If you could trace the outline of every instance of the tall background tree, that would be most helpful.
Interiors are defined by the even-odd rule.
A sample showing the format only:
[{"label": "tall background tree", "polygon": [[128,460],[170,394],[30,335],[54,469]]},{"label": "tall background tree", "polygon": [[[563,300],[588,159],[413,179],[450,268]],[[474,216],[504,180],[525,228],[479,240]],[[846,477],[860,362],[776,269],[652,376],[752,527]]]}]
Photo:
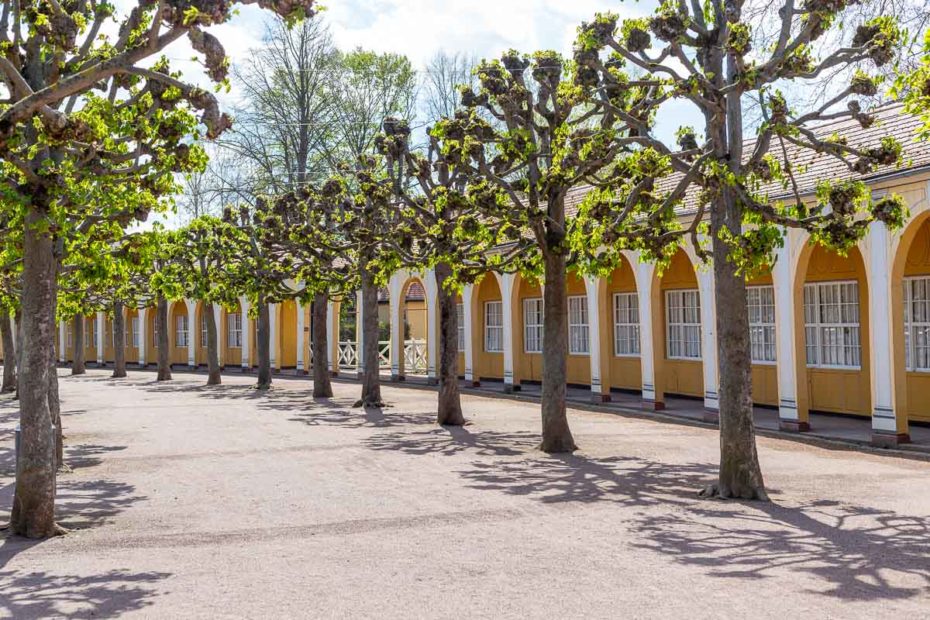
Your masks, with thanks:
[{"label": "tall background tree", "polygon": [[[897,162],[901,147],[889,138],[872,145],[851,145],[845,136],[818,134],[814,125],[827,120],[848,119],[866,128],[874,121],[860,100],[877,94],[880,80],[857,70],[847,84],[827,101],[797,109],[788,105],[778,86],[817,78],[832,69],[866,62],[881,68],[891,61],[904,36],[891,16],[878,17],[857,25],[849,46],[830,47],[815,57],[811,45],[843,22],[847,2],[768,3],[750,24],[743,14],[743,3],[712,0],[705,8],[670,2],[663,3],[652,18],[628,19],[619,24],[616,15],[604,14],[580,27],[575,56],[585,76],[604,91],[615,86],[615,66],[624,63],[641,73],[640,79],[662,81],[667,97],[687,102],[705,118],[702,128],[680,128],[678,146],[661,141],[648,117],[633,118],[620,109],[616,111],[629,121],[641,149],[617,162],[608,183],[589,193],[581,210],[575,245],[579,249],[604,246],[637,248],[653,259],[666,260],[683,238],[690,237],[699,256],[713,261],[719,370],[720,466],[718,482],[704,490],[704,495],[750,499],[767,498],[754,438],[751,384],[751,359],[746,277],[770,264],[787,226],[809,230],[812,241],[843,251],[862,238],[870,221],[878,218],[893,227],[901,224],[904,210],[900,198],[886,197],[874,202],[863,182],[820,182],[813,205],[798,190],[796,163],[805,151],[840,160],[856,176]],[[751,47],[753,24],[779,20],[778,36],[770,47],[755,52]],[[744,134],[748,129],[743,104],[748,100],[760,102],[762,121],[750,142]],[[687,214],[679,208],[687,200],[694,200],[696,208]],[[794,194],[787,201],[773,198],[787,191]],[[597,259],[603,261],[610,252],[601,252]]]}]

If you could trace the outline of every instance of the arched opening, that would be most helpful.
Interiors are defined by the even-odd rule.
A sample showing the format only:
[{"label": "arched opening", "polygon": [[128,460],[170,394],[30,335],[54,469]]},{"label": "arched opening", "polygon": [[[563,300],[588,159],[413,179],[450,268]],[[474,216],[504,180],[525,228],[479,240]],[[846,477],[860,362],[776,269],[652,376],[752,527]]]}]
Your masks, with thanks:
[{"label": "arched opening", "polygon": [[897,415],[905,415],[907,421],[930,422],[930,212],[925,211],[913,220],[902,234],[894,262],[892,274],[892,297],[893,343],[895,359],[894,369],[895,407]]},{"label": "arched opening", "polygon": [[752,392],[754,404],[777,407],[779,402],[777,375],[776,333],[775,308],[775,290],[771,271],[766,271],[747,281],[747,296],[749,316],[750,340],[752,367]]},{"label": "arched opening", "polygon": [[[357,296],[353,294],[348,294],[341,298],[336,309],[339,322],[338,330],[336,368],[340,370],[356,370],[358,363],[357,335],[358,329]],[[381,310],[381,294],[379,290],[379,317]],[[387,295],[385,291],[384,297],[387,302]]]},{"label": "arched opening", "polygon": [[169,309],[168,325],[170,330],[169,335],[169,342],[170,350],[169,359],[171,364],[187,365],[189,359],[188,354],[189,348],[192,344],[191,340],[192,336],[191,324],[186,305],[182,300],[172,303]]},{"label": "arched opening", "polygon": [[125,343],[126,347],[126,359],[128,363],[137,362],[139,358],[139,352],[141,329],[140,324],[139,311],[134,308],[127,308],[125,321],[126,333]]},{"label": "arched opening", "polygon": [[591,364],[590,360],[591,342],[591,324],[593,313],[597,310],[588,307],[587,290],[583,279],[573,272],[568,272],[566,279],[566,288],[568,312],[568,354],[566,362],[566,379],[569,384],[589,386],[591,382]]},{"label": "arched opening", "polygon": [[795,297],[798,364],[799,418],[807,423],[807,411],[813,411],[871,416],[871,403],[868,287],[864,263],[859,248],[852,248],[845,257],[824,248],[808,243],[799,257],[794,292]]},{"label": "arched opening", "polygon": [[280,304],[279,317],[279,324],[277,332],[278,348],[279,352],[278,363],[282,369],[294,369],[297,365],[297,319],[298,307],[296,302],[292,300],[286,300]]},{"label": "arched opening", "polygon": [[[524,381],[541,383],[543,350],[543,292],[539,281],[524,279],[518,275],[514,285],[516,296],[514,307],[516,318],[514,322],[514,360],[515,384]],[[516,368],[521,369],[518,376]]]},{"label": "arched opening", "polygon": [[245,319],[240,305],[237,301],[231,309],[224,308],[221,317],[218,336],[221,349],[225,352],[221,357],[227,366],[242,366],[242,350],[243,340],[247,335],[244,329]]},{"label": "arched opening", "polygon": [[[198,301],[195,305],[195,318],[191,323],[190,346],[194,346],[194,360],[196,366],[207,365],[208,338],[207,325],[207,318],[203,302]],[[208,308],[208,312],[213,310]]]},{"label": "arched opening", "polygon": [[458,334],[458,358],[457,369],[460,379],[465,377],[466,358],[465,354],[466,342],[465,308],[463,296],[460,293],[456,295],[456,306]]},{"label": "arched opening", "polygon": [[657,327],[654,331],[655,352],[656,400],[661,402],[665,394],[700,398],[704,397],[701,312],[701,299],[699,286],[693,264],[684,250],[680,248],[673,257],[668,267],[660,274],[656,271],[653,286],[653,307],[660,309],[662,319],[654,322]]},{"label": "arched opening", "polygon": [[477,329],[473,329],[474,375],[476,380],[487,379],[503,380],[503,349],[504,345],[503,330],[503,302],[500,288],[494,275],[488,273],[475,286],[472,311]]},{"label": "arched opening", "polygon": [[98,333],[97,335],[98,326],[96,316],[91,315],[84,317],[84,323],[85,327],[84,332],[85,362],[91,363],[95,363],[97,358],[97,347]]},{"label": "arched opening", "polygon": [[[399,366],[402,375],[426,375],[428,370],[428,302],[425,285],[419,277],[410,277],[402,286],[399,300],[400,306],[399,315],[402,322],[403,356]],[[389,353],[391,327],[388,314],[388,323],[379,323],[380,332],[388,337],[379,339],[379,351],[382,351],[382,365],[387,361],[390,367],[390,357],[383,354],[385,350]]]},{"label": "arched opening", "polygon": [[147,309],[146,316],[146,363],[151,364],[157,364],[158,346],[158,324],[157,319],[158,307],[156,305]]},{"label": "arched opening", "polygon": [[602,351],[602,355],[608,357],[609,387],[621,390],[641,393],[642,385],[640,314],[638,294],[633,267],[624,255],[619,267],[612,272],[606,280],[606,293],[605,302],[609,308],[607,315],[609,322],[602,327],[609,335],[608,348]]}]

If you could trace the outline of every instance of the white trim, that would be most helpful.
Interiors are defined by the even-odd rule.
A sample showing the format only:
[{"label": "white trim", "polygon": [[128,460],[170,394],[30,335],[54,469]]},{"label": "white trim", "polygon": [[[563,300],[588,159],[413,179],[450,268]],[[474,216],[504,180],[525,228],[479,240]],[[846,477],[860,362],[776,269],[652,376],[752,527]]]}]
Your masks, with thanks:
[{"label": "white trim", "polygon": [[[860,293],[858,280],[839,280],[805,283],[803,291],[804,297],[805,359],[807,368],[859,371],[862,369],[862,351]],[[822,336],[825,330],[835,330],[839,334],[845,334],[844,330],[854,330],[857,335],[856,342],[852,344],[847,343],[844,337],[841,343],[827,346],[843,348],[845,358],[847,349],[854,348],[858,349],[858,364],[827,364],[822,362],[823,352]],[[844,304],[854,306],[857,318],[856,322],[844,322],[841,315],[838,321],[822,322],[821,318],[824,307],[821,298],[824,290],[833,289],[837,301],[829,303],[835,305],[842,315]],[[855,303],[841,300],[845,286],[855,286]],[[813,330],[815,341],[812,345],[808,340],[809,330]],[[812,304],[808,303],[808,291],[813,291]],[[812,305],[816,311],[812,319],[808,310]],[[812,363],[810,355],[812,349],[816,355],[816,360]]]},{"label": "white trim", "polygon": [[[665,354],[667,360],[698,361],[703,360],[703,352],[701,316],[701,308],[700,289],[674,289],[665,291]],[[671,355],[672,339],[671,335],[672,327],[682,328],[682,337],[675,339],[683,352],[688,344],[697,345],[698,355],[694,356],[682,355]],[[679,303],[674,307],[681,310],[681,318],[673,323],[671,316],[673,308],[671,302],[672,297],[678,297]],[[684,336],[686,327],[696,331],[697,339],[688,341]],[[685,321],[685,311],[697,317],[697,321]],[[686,301],[697,302],[693,305],[686,305]]]},{"label": "white trim", "polygon": [[[923,346],[930,346],[930,276],[913,276],[904,278],[905,340],[905,372],[926,374],[930,372],[930,353],[925,366],[918,365],[917,350],[913,345],[913,329],[924,330],[928,342]],[[925,311],[925,320],[914,321],[914,301],[929,306]],[[923,284],[923,298],[914,300],[914,285],[918,283]]]},{"label": "white trim", "polygon": [[[591,349],[591,338],[590,315],[586,295],[577,295],[567,297],[568,307],[568,349],[569,355],[580,356],[586,356],[590,355]],[[572,337],[573,329],[580,331],[581,335],[580,342],[584,347],[583,349],[576,349],[572,346],[576,343]],[[572,305],[574,301],[579,305],[575,308],[576,322],[573,322],[573,312]]]},{"label": "white trim", "polygon": [[[642,344],[639,303],[639,297],[637,292],[614,292],[611,298],[613,325],[613,356],[619,358],[640,358],[642,353]],[[635,352],[625,353],[619,352],[620,341],[618,337],[621,329],[628,329],[631,334],[635,334],[635,341],[633,336],[626,337],[625,341],[630,343]],[[619,316],[621,309],[617,303],[622,299],[626,300],[625,306],[622,310],[627,313],[627,320],[621,321]],[[631,320],[635,312],[635,321]]]},{"label": "white trim", "polygon": [[[484,352],[489,353],[504,353],[504,309],[502,300],[493,300],[484,302]],[[495,318],[499,318],[499,323],[492,325],[489,320],[491,316],[488,312],[493,305],[500,309]],[[494,349],[489,346],[490,338],[493,329],[494,333],[499,333],[498,340],[500,347],[499,349]]]}]

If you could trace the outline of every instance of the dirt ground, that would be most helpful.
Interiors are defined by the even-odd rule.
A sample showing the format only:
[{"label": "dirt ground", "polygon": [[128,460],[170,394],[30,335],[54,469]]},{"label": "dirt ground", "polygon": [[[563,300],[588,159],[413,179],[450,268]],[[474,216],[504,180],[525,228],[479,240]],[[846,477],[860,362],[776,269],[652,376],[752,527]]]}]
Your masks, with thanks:
[{"label": "dirt ground", "polygon": [[[930,463],[760,438],[760,453],[773,503],[761,504],[700,500],[695,492],[714,477],[718,435],[710,430],[587,412],[569,413],[580,452],[556,458],[534,451],[539,424],[536,406],[482,397],[465,397],[469,427],[449,430],[433,425],[434,393],[386,386],[383,396],[393,405],[382,412],[351,409],[359,387],[336,383],[336,399],[314,402],[307,381],[280,379],[267,395],[249,389],[250,377],[227,376],[223,387],[206,389],[203,376],[177,374],[170,384],[156,385],[153,373],[137,372],[117,383],[102,370],[82,378],[62,377],[69,472],[59,477],[61,522],[73,533],[44,543],[0,537],[0,617],[141,617],[502,618],[548,617],[653,618],[929,617],[930,613]],[[0,523],[7,520],[12,497],[15,406],[5,395],[0,402]]]}]

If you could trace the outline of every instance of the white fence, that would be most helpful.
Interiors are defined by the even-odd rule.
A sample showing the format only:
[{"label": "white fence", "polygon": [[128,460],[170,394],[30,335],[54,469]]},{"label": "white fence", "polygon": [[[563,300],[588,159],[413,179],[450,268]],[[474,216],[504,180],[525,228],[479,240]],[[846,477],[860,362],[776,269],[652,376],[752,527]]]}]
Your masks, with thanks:
[{"label": "white fence", "polygon": [[[404,362],[405,372],[417,374],[426,373],[428,365],[426,340],[407,340],[404,344]],[[359,362],[359,349],[356,341],[339,341],[338,346],[338,368],[345,370],[356,370]],[[391,369],[390,355],[391,351],[390,341],[379,341],[379,360],[381,369]]]}]

